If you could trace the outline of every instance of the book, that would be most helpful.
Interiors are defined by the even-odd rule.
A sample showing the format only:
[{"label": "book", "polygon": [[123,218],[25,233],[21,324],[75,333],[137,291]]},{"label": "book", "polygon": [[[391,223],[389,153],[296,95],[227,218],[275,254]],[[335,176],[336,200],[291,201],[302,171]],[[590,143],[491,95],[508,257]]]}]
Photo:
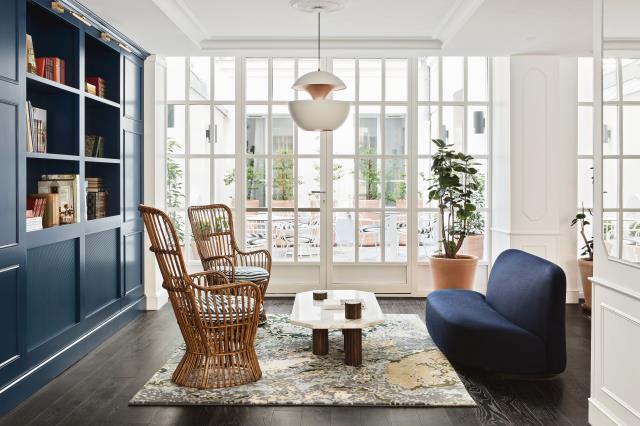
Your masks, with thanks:
[{"label": "book", "polygon": [[28,33],[26,36],[26,50],[27,68],[27,72],[35,74],[36,72],[36,63],[35,52],[33,44],[32,36]]},{"label": "book", "polygon": [[43,229],[43,218],[42,216],[38,216],[36,217],[27,217],[26,220],[26,232],[30,232],[38,230]]},{"label": "book", "polygon": [[95,76],[89,76],[85,78],[85,82],[95,86],[96,93],[95,94],[100,97],[105,98],[106,96],[106,88],[105,81],[103,78]]},{"label": "book", "polygon": [[33,144],[33,140],[32,121],[31,116],[32,112],[31,103],[28,101],[25,108],[26,114],[26,152],[33,152],[34,147]]},{"label": "book", "polygon": [[74,177],[71,179],[46,179],[48,177],[57,175],[42,175],[40,181],[38,181],[38,194],[57,194],[59,198],[57,203],[59,219],[60,223],[65,224],[79,221],[78,209],[79,211],[79,175],[66,175]]},{"label": "book", "polygon": [[92,157],[98,157],[100,158],[104,157],[104,137],[100,136],[92,135],[87,135],[85,138],[85,156]]},{"label": "book", "polygon": [[30,125],[32,132],[32,152],[47,153],[47,111],[43,109],[30,106]]},{"label": "book", "polygon": [[65,84],[65,61],[59,58],[55,57],[35,57],[36,67],[36,74],[44,78],[63,84]]},{"label": "book", "polygon": [[55,193],[50,193],[46,194],[30,194],[28,200],[40,198],[44,200],[44,210],[42,216],[42,227],[45,228],[51,227],[59,225],[59,194]]},{"label": "book", "polygon": [[86,197],[87,219],[89,220],[106,217],[107,207],[107,194],[103,179],[95,177],[89,177],[85,179]]},{"label": "book", "polygon": [[96,87],[96,86],[87,82],[85,84],[85,91],[90,94],[95,95],[97,94]]}]

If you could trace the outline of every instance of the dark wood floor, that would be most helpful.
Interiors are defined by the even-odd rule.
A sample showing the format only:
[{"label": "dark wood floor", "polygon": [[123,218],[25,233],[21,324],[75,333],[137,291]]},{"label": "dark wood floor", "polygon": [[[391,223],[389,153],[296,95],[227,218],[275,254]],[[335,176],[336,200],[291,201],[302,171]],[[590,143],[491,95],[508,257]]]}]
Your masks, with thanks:
[{"label": "dark wood floor", "polygon": [[[181,340],[172,312],[168,306],[157,312],[149,312],[133,322],[0,420],[0,425],[201,425],[362,425],[477,425],[481,424],[548,425],[587,425],[587,400],[589,392],[590,343],[590,321],[580,315],[578,305],[567,305],[567,331],[568,365],[566,372],[554,378],[527,380],[502,377],[487,373],[459,370],[462,379],[479,406],[475,408],[368,408],[346,407],[130,407],[126,404],[135,393],[164,363]],[[424,299],[380,299],[384,313],[417,313],[424,321]],[[290,313],[292,299],[268,299],[267,308],[271,313]]]}]

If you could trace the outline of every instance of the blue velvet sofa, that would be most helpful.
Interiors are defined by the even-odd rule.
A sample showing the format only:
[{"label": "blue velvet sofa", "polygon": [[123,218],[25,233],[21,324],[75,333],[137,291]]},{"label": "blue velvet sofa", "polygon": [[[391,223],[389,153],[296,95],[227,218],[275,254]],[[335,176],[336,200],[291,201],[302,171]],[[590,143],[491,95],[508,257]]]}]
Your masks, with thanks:
[{"label": "blue velvet sofa", "polygon": [[426,324],[433,341],[453,364],[512,374],[558,374],[565,370],[566,362],[565,321],[566,277],[561,268],[546,260],[519,250],[510,249],[501,253],[495,262],[490,274],[486,296],[474,291],[460,290],[441,290],[432,292],[426,299]]}]

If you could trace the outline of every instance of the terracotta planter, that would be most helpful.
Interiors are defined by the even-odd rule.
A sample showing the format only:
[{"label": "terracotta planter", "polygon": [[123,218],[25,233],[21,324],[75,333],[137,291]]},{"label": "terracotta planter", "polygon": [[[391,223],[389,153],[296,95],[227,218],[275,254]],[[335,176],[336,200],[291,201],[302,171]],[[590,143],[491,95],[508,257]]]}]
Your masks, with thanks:
[{"label": "terracotta planter", "polygon": [[593,276],[593,261],[588,259],[580,258],[578,261],[584,297],[584,303],[582,307],[585,312],[590,313],[591,311],[592,296],[591,285],[589,278]]},{"label": "terracotta planter", "polygon": [[459,255],[454,259],[446,258],[440,255],[434,255],[430,257],[430,267],[433,279],[434,289],[438,290],[445,289],[465,289],[469,290],[473,288],[474,280],[478,262],[478,257],[470,255]]},{"label": "terracotta planter", "polygon": [[462,247],[461,252],[465,254],[475,256],[479,259],[482,259],[484,254],[484,235],[480,234],[481,235],[469,235],[465,237]]}]

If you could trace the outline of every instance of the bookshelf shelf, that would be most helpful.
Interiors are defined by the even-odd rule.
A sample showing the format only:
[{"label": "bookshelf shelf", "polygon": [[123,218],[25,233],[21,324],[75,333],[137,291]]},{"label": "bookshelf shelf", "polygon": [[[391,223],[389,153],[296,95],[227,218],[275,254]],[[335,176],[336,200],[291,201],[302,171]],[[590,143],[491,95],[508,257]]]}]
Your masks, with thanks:
[{"label": "bookshelf shelf", "polygon": [[27,249],[44,246],[66,240],[78,238],[82,233],[82,223],[73,223],[71,224],[65,224],[28,232],[25,235]]},{"label": "bookshelf shelf", "polygon": [[95,163],[116,164],[121,164],[121,160],[117,159],[108,158],[90,157],[85,157],[84,160],[89,163]]},{"label": "bookshelf shelf", "polygon": [[120,104],[111,100],[104,98],[88,93],[85,92],[84,95],[86,100],[90,102],[98,102],[105,105],[109,106],[113,108],[120,109]]},{"label": "bookshelf shelf", "polygon": [[71,155],[47,153],[28,152],[26,155],[27,159],[48,160],[71,161],[79,161],[81,157]]},{"label": "bookshelf shelf", "polygon": [[53,91],[57,90],[75,94],[79,94],[81,92],[76,88],[47,79],[31,73],[27,73],[27,85],[42,86],[48,88]]}]

